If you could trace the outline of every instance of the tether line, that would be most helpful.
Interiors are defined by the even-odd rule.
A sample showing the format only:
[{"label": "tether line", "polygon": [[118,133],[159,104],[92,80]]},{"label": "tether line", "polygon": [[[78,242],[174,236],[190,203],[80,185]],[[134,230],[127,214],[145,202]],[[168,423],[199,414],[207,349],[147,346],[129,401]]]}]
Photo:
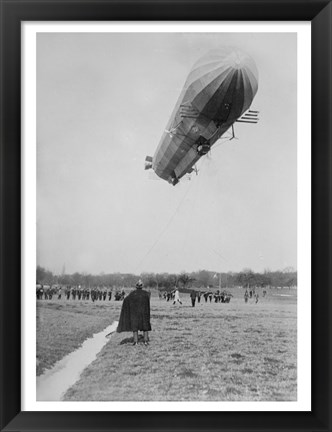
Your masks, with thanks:
[{"label": "tether line", "polygon": [[160,239],[167,230],[181,206],[184,201],[184,200],[188,194],[190,189],[191,189],[192,184],[191,183],[186,192],[183,196],[181,200],[178,205],[173,214],[163,229],[160,233],[157,238],[153,244],[143,257],[139,263],[138,262],[137,268],[140,266],[145,259],[152,251],[155,247],[159,241]]}]

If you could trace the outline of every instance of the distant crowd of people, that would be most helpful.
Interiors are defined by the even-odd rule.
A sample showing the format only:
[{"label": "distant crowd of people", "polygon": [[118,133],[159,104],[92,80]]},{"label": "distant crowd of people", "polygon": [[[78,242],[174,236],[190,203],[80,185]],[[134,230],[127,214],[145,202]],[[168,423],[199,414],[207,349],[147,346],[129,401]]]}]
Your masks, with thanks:
[{"label": "distant crowd of people", "polygon": [[[111,301],[113,297],[115,301],[123,301],[126,295],[125,290],[106,286],[83,287],[79,285],[68,285],[64,286],[56,285],[51,286],[47,285],[38,284],[36,288],[36,294],[37,300],[49,300],[56,299],[60,300],[63,298],[67,300],[91,300],[92,302],[99,301]],[[194,290],[193,288],[189,294],[192,306],[195,307],[196,301],[200,304],[202,297],[205,303],[229,303],[233,295],[225,290],[219,290],[212,292],[209,288],[206,290]],[[171,301],[173,305],[178,304],[182,305],[179,290],[177,287],[169,291],[159,291],[159,298],[168,302]],[[244,295],[244,300],[247,304],[250,298],[257,304],[259,300],[259,294],[255,288],[246,288]],[[265,297],[267,293],[266,288],[262,292],[262,297]],[[148,291],[150,297],[152,292]]]},{"label": "distant crowd of people", "polygon": [[214,293],[209,290],[204,292],[192,290],[190,294],[191,302],[193,307],[195,307],[196,298],[198,303],[200,303],[201,297],[202,296],[204,297],[205,303],[214,301],[216,303],[229,303],[233,295],[224,290],[223,291],[219,290],[218,290]]},{"label": "distant crowd of people", "polygon": [[[100,287],[98,286],[90,288],[78,286],[46,286],[41,284],[36,286],[36,294],[37,300],[51,300],[56,297],[59,301],[63,298],[67,300],[81,300],[102,301],[112,301],[113,291],[113,287]],[[120,301],[124,300],[126,294],[124,289],[121,290],[117,289],[114,292],[114,301]]]},{"label": "distant crowd of people", "polygon": [[[212,292],[209,288],[205,291],[197,290],[192,290],[189,295],[191,300],[192,307],[195,307],[196,302],[200,303],[203,296],[205,303],[213,303],[211,302],[220,303],[229,303],[233,295],[225,290],[217,290],[216,292]],[[179,294],[178,288],[170,291],[159,291],[159,298],[163,300],[170,301],[174,304],[178,303],[182,304]],[[253,299],[256,304],[258,303],[259,299],[259,294],[254,287],[245,290],[244,299],[247,304],[249,299]],[[262,293],[262,297],[265,297],[267,293],[266,289],[263,289]]]},{"label": "distant crowd of people", "polygon": [[[200,303],[203,296],[205,303],[214,301],[216,303],[229,303],[233,295],[224,290],[225,291],[218,290],[213,293],[209,288],[207,291],[195,290],[194,289],[189,293],[192,305],[194,308],[196,301]],[[167,301],[171,301],[175,304],[178,303],[182,304],[180,297],[178,287],[173,290],[169,291],[159,291],[159,298]]]}]

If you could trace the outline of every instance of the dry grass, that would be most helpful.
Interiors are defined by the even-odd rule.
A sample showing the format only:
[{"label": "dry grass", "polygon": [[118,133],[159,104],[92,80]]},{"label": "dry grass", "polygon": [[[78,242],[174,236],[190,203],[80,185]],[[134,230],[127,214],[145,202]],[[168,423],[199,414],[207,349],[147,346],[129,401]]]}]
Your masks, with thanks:
[{"label": "dry grass", "polygon": [[[239,291],[229,304],[201,303],[191,308],[189,296],[184,297],[182,306],[152,298],[151,304],[152,315],[151,320],[153,330],[150,334],[150,345],[146,348],[142,343],[136,347],[132,346],[132,335],[128,333],[114,334],[93,363],[85,369],[80,379],[65,395],[65,400],[120,401],[138,400],[177,401],[187,400],[248,401],[281,401],[297,400],[296,329],[296,297],[275,297],[270,292],[267,298],[260,298],[258,305],[251,302],[245,304],[242,297],[243,293]],[[113,319],[118,319],[121,304],[113,302],[97,305],[89,303],[84,308],[84,324],[88,323],[90,328],[102,328],[111,323]],[[74,329],[67,325],[65,332],[71,330],[75,333],[78,327],[83,330],[82,320],[78,318]],[[73,339],[68,332],[64,339],[68,338],[70,344]]]}]

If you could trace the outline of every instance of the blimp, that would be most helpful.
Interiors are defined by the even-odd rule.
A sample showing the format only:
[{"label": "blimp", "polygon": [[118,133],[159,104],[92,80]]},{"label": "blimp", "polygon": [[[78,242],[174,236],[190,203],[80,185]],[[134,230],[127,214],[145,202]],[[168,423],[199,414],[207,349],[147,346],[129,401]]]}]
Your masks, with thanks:
[{"label": "blimp", "polygon": [[224,47],[219,49],[210,51],[194,64],[188,76],[156,150],[153,156],[147,156],[145,160],[145,169],[152,169],[161,178],[173,185],[179,183],[180,179],[194,171],[198,160],[208,153],[212,147],[227,131],[234,137],[234,122],[258,123],[258,111],[250,109],[258,88],[258,71],[253,58],[241,50],[231,47]]}]

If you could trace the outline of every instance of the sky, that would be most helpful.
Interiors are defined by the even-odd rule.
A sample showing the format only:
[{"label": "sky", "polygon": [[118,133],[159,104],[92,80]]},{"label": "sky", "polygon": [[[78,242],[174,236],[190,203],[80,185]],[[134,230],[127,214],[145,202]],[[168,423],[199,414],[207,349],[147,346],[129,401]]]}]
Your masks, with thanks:
[{"label": "sky", "polygon": [[[66,272],[108,273],[175,272],[205,270],[227,272],[250,268],[254,271],[275,270],[291,267],[297,269],[297,157],[296,104],[297,44],[295,33],[38,33],[37,38],[37,264],[59,274],[65,266]],[[199,173],[173,187],[162,179],[157,180],[143,167],[146,155],[153,156],[192,65],[205,53],[220,46],[234,46],[247,52],[255,60],[259,74],[258,91],[251,107],[260,111],[258,125],[235,123],[236,140],[217,142],[213,147],[210,155],[202,158],[198,165]]]}]

